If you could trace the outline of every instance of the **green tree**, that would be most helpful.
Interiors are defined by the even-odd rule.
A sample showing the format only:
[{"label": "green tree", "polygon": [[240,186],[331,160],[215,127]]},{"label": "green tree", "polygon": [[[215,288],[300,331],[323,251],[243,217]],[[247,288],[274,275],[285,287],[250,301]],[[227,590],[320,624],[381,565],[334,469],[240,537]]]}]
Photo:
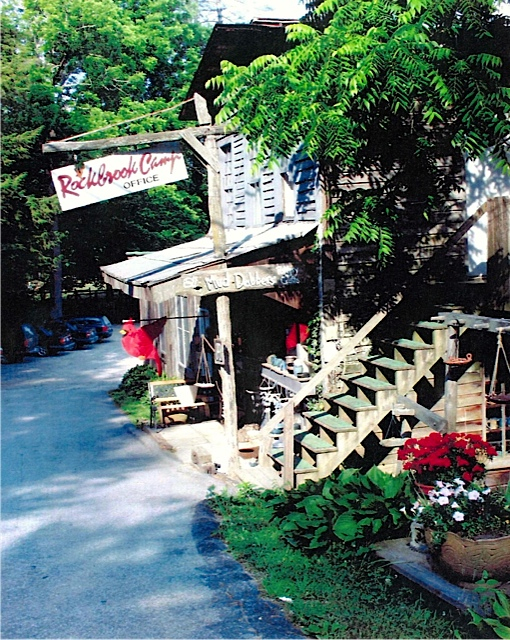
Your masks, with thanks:
[{"label": "green tree", "polygon": [[158,114],[92,134],[97,137],[179,128],[178,107],[183,99],[206,39],[207,30],[197,22],[198,8],[186,0],[27,0],[20,2],[7,0],[2,5],[2,120],[3,132],[2,187],[3,256],[2,285],[5,309],[13,305],[18,297],[34,297],[34,282],[44,290],[50,288],[55,262],[55,247],[61,242],[65,278],[71,284],[101,280],[98,265],[123,259],[127,250],[147,250],[187,240],[200,234],[206,227],[205,198],[200,174],[190,159],[192,178],[182,183],[82,209],[77,213],[58,215],[59,207],[51,188],[49,169],[88,159],[86,155],[43,156],[40,146],[51,138],[62,139],[158,111]]},{"label": "green tree", "polygon": [[58,113],[54,98],[55,92],[47,69],[37,54],[33,36],[29,28],[19,21],[19,11],[16,6],[7,3],[2,6],[2,74],[1,78],[2,112],[2,135],[1,176],[2,200],[1,218],[2,224],[2,287],[4,308],[13,308],[25,301],[32,291],[37,290],[54,266],[53,252],[54,240],[53,225],[58,205],[49,195],[49,177],[44,165],[39,147],[41,138]]},{"label": "green tree", "polygon": [[[509,28],[491,0],[325,0],[305,22],[286,28],[293,48],[280,56],[266,55],[243,68],[224,60],[221,75],[211,82],[221,89],[219,119],[242,131],[259,150],[259,161],[275,160],[292,152],[300,143],[305,152],[322,164],[323,175],[328,176],[335,203],[328,212],[330,234],[339,228],[346,230],[345,240],[377,243],[381,260],[389,258],[403,216],[427,216],[431,210],[440,210],[453,187],[459,188],[457,172],[444,169],[463,153],[474,159],[490,148],[498,163],[508,169],[509,111],[510,104],[508,43]],[[362,176],[368,174],[373,178],[369,189],[333,192],[341,176]]]}]

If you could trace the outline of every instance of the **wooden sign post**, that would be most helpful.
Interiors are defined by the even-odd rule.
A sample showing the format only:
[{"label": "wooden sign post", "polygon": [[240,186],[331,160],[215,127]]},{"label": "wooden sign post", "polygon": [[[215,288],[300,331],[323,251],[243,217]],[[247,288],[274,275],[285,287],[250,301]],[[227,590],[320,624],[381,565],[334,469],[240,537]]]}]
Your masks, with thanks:
[{"label": "wooden sign post", "polygon": [[[54,142],[43,145],[43,153],[52,153],[66,151],[119,148],[123,146],[180,140],[185,141],[207,168],[209,192],[208,196],[211,230],[215,255],[221,259],[225,259],[226,249],[225,231],[221,205],[221,180],[216,141],[216,136],[225,133],[225,127],[212,125],[205,100],[200,95],[195,95],[196,110],[200,126],[171,132],[161,132],[153,134],[144,134],[99,140]],[[224,425],[230,450],[229,466],[234,470],[239,464],[238,448],[236,392],[229,295],[221,291],[216,301],[219,338],[224,345],[225,365],[220,367],[220,376],[222,383],[224,414]],[[200,143],[197,136],[205,136],[205,144]],[[189,294],[199,295],[195,290]]]}]

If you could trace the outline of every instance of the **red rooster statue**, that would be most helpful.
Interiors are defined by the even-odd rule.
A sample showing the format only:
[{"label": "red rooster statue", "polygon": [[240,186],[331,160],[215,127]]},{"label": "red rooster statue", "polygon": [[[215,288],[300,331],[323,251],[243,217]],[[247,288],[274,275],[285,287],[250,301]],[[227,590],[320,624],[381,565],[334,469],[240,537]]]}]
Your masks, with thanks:
[{"label": "red rooster statue", "polygon": [[166,316],[155,321],[139,328],[135,328],[133,318],[125,321],[120,332],[123,336],[121,340],[122,345],[127,353],[142,360],[155,360],[158,375],[162,376],[162,363],[158,352],[153,342],[162,332],[167,320]]}]

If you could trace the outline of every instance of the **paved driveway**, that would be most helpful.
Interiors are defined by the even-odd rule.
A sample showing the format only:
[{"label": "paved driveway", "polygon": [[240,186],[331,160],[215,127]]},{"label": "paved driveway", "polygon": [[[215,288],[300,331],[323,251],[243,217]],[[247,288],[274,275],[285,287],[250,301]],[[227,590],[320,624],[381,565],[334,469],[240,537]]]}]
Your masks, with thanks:
[{"label": "paved driveway", "polygon": [[202,501],[213,480],[180,462],[170,454],[158,449],[148,435],[129,430],[125,417],[115,408],[106,391],[117,386],[124,372],[138,362],[123,353],[117,329],[112,340],[85,350],[50,358],[26,360],[23,364],[2,366],[2,526],[3,532],[2,589],[2,638],[147,638],[288,638],[301,636],[287,621],[279,607],[259,597],[254,581],[222,551],[221,542],[209,536],[215,525]]}]

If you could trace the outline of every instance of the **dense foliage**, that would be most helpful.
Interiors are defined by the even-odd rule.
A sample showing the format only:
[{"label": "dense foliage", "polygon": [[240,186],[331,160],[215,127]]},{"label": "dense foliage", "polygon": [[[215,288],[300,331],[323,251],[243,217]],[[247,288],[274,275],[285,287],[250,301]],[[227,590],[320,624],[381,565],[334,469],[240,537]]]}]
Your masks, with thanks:
[{"label": "dense foliage", "polygon": [[[402,229],[402,220],[427,217],[433,211],[441,211],[452,190],[461,188],[460,153],[476,158],[489,148],[500,165],[508,168],[507,146],[510,136],[510,62],[506,48],[509,37],[508,23],[498,13],[496,0],[361,0],[324,0],[308,23],[288,26],[288,38],[295,47],[280,56],[264,55],[243,68],[224,60],[221,75],[211,83],[221,89],[219,119],[244,132],[258,149],[260,162],[288,155],[300,144],[309,155],[321,163],[334,197],[329,212],[329,233],[343,228],[346,240],[376,243],[382,260],[391,255],[395,234]],[[346,181],[368,175],[364,189],[341,189],[340,176]]]},{"label": "dense foliage", "polygon": [[155,369],[151,365],[145,364],[143,365],[138,365],[128,370],[124,375],[118,388],[111,392],[110,394],[114,399],[119,404],[126,400],[139,400],[147,396],[148,392],[148,387],[147,383],[151,381],[159,378]]},{"label": "dense foliage", "polygon": [[156,379],[160,379],[155,369],[151,365],[146,364],[142,365],[138,365],[128,370],[124,375],[119,386],[115,389],[110,391],[110,395],[116,404],[128,417],[131,422],[138,426],[146,425],[151,423],[151,412],[152,408],[148,390],[148,382]]},{"label": "dense foliage", "polygon": [[315,552],[329,547],[335,542],[340,542],[352,549],[357,554],[364,554],[376,541],[406,534],[409,522],[402,511],[403,504],[413,494],[406,474],[393,476],[373,467],[366,473],[353,469],[347,469],[318,483],[308,483],[286,494],[280,502],[275,498],[275,517],[280,518],[280,528],[285,539],[292,545],[309,552]]},{"label": "dense foliage", "polygon": [[[294,621],[301,626],[307,637],[334,638],[432,638],[473,637],[473,631],[468,629],[466,617],[442,607],[442,603],[425,592],[415,590],[392,570],[369,552],[357,555],[354,545],[331,538],[329,545],[312,554],[302,547],[289,544],[282,527],[286,519],[284,512],[292,513],[297,496],[294,492],[263,491],[242,484],[234,495],[226,491],[212,494],[209,503],[220,519],[219,532],[227,544],[229,551],[251,571],[267,594],[283,603]],[[317,494],[317,485],[307,482],[299,491],[301,501]],[[364,529],[368,537],[357,542],[361,546],[368,547],[372,537],[369,527]],[[339,488],[335,491],[338,500],[341,493],[349,494],[348,490]],[[367,490],[367,500],[373,494]],[[310,516],[309,527],[314,526]]]},{"label": "dense foliage", "polygon": [[99,265],[124,259],[126,251],[157,249],[197,237],[206,230],[205,196],[201,171],[189,157],[192,178],[187,181],[88,207],[60,215],[58,203],[52,191],[49,169],[89,159],[85,154],[42,156],[41,145],[51,139],[62,139],[158,111],[156,115],[94,133],[94,137],[111,137],[122,134],[160,131],[185,126],[178,122],[178,109],[201,54],[208,33],[197,21],[198,7],[184,0],[27,0],[20,2],[7,0],[2,3],[2,119],[3,137],[2,170],[2,289],[6,308],[24,307],[26,300],[51,289],[53,270],[61,252],[66,286],[100,281]]}]

